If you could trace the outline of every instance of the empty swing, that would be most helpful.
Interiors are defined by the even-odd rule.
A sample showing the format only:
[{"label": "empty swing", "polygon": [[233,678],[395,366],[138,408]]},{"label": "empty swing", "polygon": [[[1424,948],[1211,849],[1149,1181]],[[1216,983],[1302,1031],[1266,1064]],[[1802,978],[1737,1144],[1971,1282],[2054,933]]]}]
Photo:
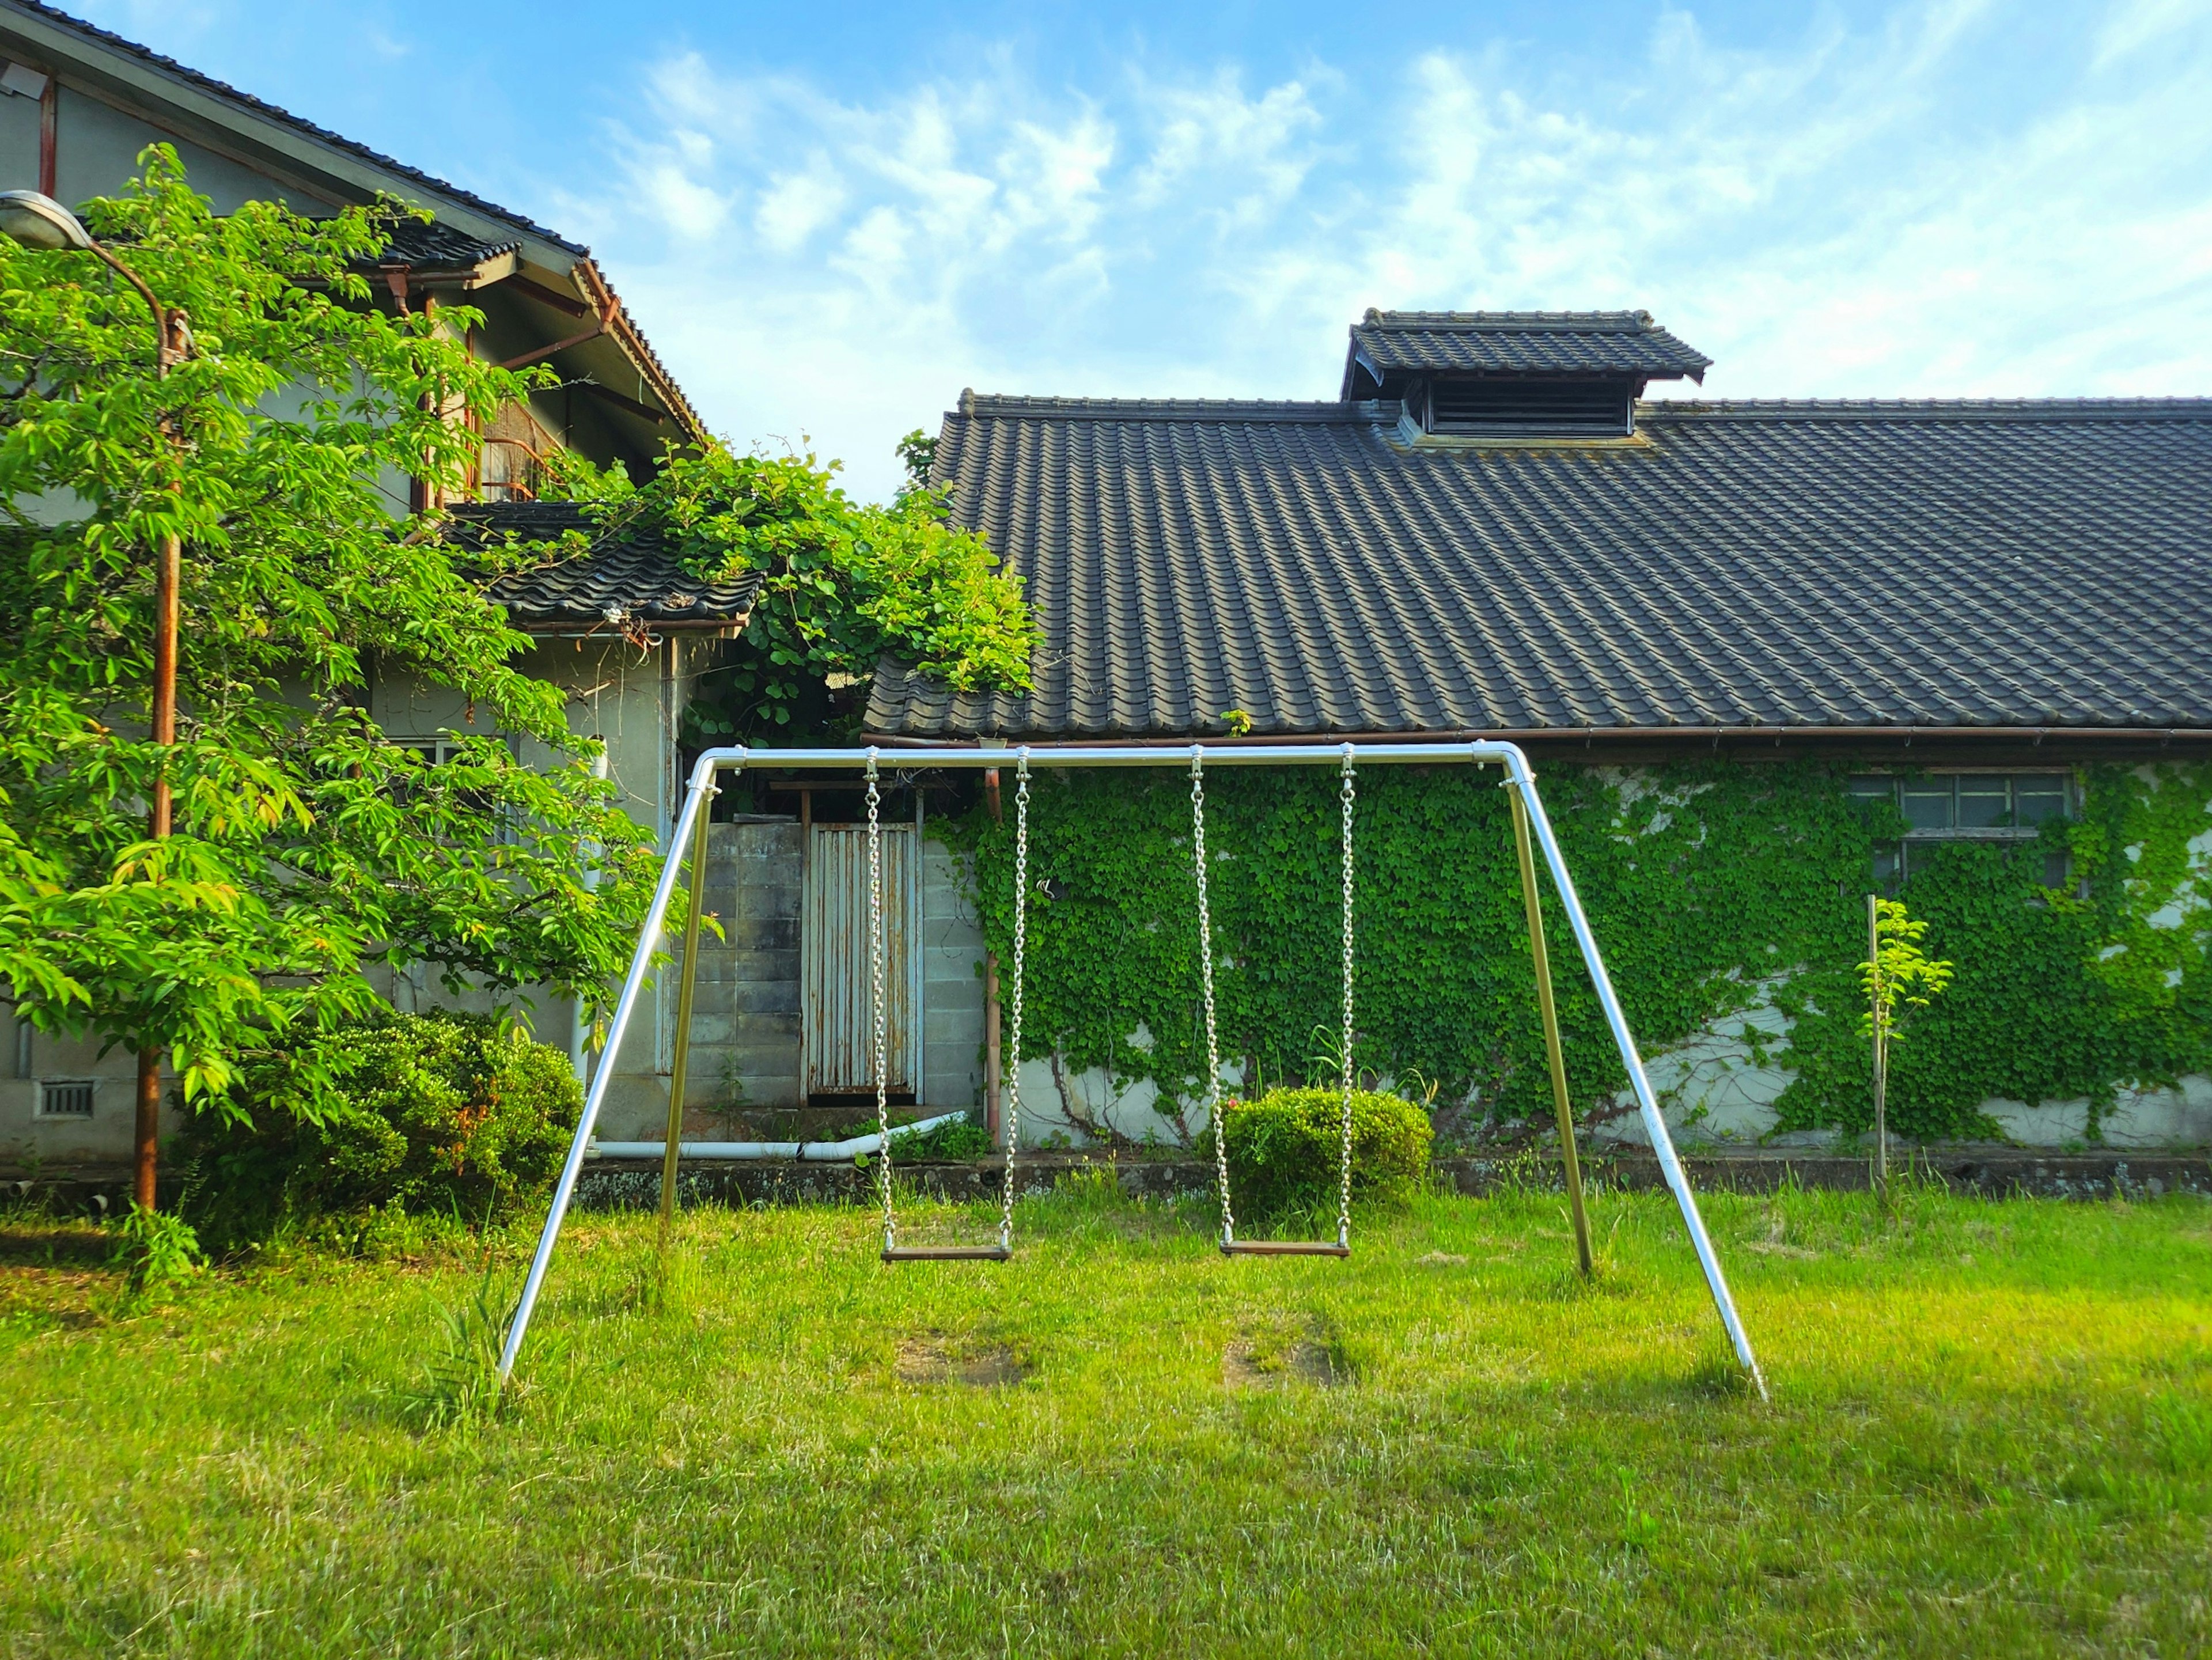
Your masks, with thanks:
[{"label": "empty swing", "polygon": [[1341,747],[1340,788],[1342,871],[1340,1201],[1336,1240],[1238,1241],[1235,1231],[1221,1101],[1204,819],[1203,751],[1194,747],[1192,760],[1193,843],[1200,941],[1203,1013],[1206,1052],[1206,1104],[1212,1125],[1221,1221],[1219,1249],[1224,1255],[1348,1256],[1352,1179],[1353,1060],[1354,746],[1348,742]]},{"label": "empty swing", "polygon": [[1012,1256],[1011,1223],[1016,1183],[1014,1159],[1019,1129],[1019,1071],[1026,931],[1029,778],[1029,753],[1025,746],[1017,755],[1016,843],[1010,1066],[1005,1087],[1004,1162],[1000,1225],[997,1245],[902,1247],[897,1244],[888,1115],[888,1058],[883,888],[878,769],[875,750],[869,750],[866,769],[870,885],[869,894],[873,1056],[878,1126],[878,1182],[883,1222],[882,1262],[1007,1260]]}]

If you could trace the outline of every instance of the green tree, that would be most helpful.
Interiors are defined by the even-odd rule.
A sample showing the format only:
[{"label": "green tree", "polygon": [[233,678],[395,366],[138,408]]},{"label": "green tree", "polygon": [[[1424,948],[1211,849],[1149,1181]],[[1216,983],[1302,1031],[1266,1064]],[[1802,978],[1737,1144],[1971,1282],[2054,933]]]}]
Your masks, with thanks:
[{"label": "green tree", "polygon": [[1869,1004],[1860,1020],[1860,1033],[1872,1041],[1877,1188],[1886,1201],[1888,1195],[1887,1092],[1889,1049],[1900,1038],[1900,1008],[1928,1007],[1952,981],[1954,965],[1950,961],[1927,958],[1921,943],[1929,923],[1911,918],[1904,903],[1869,895],[1869,942],[1871,958],[1859,964],[1862,991]]},{"label": "green tree", "polygon": [[[686,569],[703,581],[726,581],[743,572],[760,572],[763,586],[732,664],[710,674],[690,714],[690,737],[704,743],[842,732],[854,724],[860,694],[882,657],[892,655],[953,689],[1027,689],[1036,630],[1018,578],[1002,571],[981,536],[947,525],[945,495],[915,481],[887,508],[855,502],[836,483],[836,465],[806,455],[741,455],[717,445],[697,455],[670,453],[648,483],[634,491],[587,485],[590,510],[607,526],[646,523],[672,540]],[[900,450],[915,465],[912,435]]]},{"label": "green tree", "polygon": [[[408,480],[457,489],[478,441],[466,427],[526,392],[530,380],[471,360],[463,343],[473,312],[380,313],[360,271],[384,246],[392,204],[312,222],[267,203],[216,217],[167,146],[150,149],[125,194],[87,204],[82,216],[168,305],[190,313],[195,350],[164,379],[155,374],[151,323],[143,301],[90,253],[0,248],[0,982],[40,1029],[170,1054],[190,1104],[225,1106],[241,1057],[281,1047],[298,1057],[282,1108],[313,1116],[334,1101],[331,1079],[312,1061],[315,1033],[382,1008],[371,973],[416,964],[505,995],[537,983],[595,1005],[626,960],[656,861],[565,727],[562,694],[512,666],[525,644],[440,538],[434,514],[398,515]],[[453,689],[503,734],[465,739],[447,766],[386,741],[364,708],[371,676]],[[150,551],[170,529],[183,537],[178,743],[168,750],[148,741],[154,603]],[[147,840],[145,807],[161,775],[174,791],[174,836]],[[521,764],[509,737],[550,747],[551,765]]]}]

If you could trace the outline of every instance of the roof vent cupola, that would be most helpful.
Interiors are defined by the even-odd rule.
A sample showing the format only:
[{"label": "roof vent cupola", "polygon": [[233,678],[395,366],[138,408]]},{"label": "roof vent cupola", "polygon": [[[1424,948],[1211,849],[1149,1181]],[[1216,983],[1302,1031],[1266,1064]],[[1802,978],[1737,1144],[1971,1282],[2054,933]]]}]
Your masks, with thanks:
[{"label": "roof vent cupola", "polygon": [[1401,400],[1407,421],[1428,435],[1489,439],[1619,439],[1632,435],[1635,402],[1652,379],[1701,379],[1711,361],[1674,337],[1645,312],[1537,313],[1387,312],[1371,308],[1352,329],[1341,397],[1346,401],[1381,398]]}]

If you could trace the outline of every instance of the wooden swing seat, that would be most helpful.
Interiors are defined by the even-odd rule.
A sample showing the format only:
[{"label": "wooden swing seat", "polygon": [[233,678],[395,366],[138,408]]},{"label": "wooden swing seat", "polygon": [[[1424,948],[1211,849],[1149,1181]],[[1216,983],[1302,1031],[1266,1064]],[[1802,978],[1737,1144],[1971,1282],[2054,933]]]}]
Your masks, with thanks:
[{"label": "wooden swing seat", "polygon": [[1220,1243],[1219,1250],[1224,1256],[1313,1256],[1346,1257],[1351,1254],[1349,1246],[1332,1241],[1231,1241]]},{"label": "wooden swing seat", "polygon": [[935,1246],[886,1248],[880,1252],[880,1259],[886,1263],[923,1261],[1008,1261],[1012,1256],[1011,1249],[1001,1245],[984,1246]]}]

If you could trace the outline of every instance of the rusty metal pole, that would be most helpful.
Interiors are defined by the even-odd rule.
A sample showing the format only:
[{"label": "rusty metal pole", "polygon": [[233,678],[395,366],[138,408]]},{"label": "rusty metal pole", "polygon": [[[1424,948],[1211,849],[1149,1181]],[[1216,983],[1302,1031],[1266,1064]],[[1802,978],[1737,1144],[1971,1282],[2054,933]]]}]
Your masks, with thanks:
[{"label": "rusty metal pole", "polygon": [[659,1211],[659,1248],[665,1250],[675,1207],[701,926],[702,915],[711,802],[718,789],[710,781],[706,787],[707,798],[696,815],[690,855],[689,902],[684,936],[684,958],[680,972],[669,1108],[664,1146]]},{"label": "rusty metal pole", "polygon": [[1593,1260],[1560,1035],[1551,976],[1527,812],[1517,789],[1508,787],[1522,885],[1530,935],[1531,956],[1555,1105],[1579,1270],[1586,1280],[1594,1274]]},{"label": "rusty metal pole", "polygon": [[[177,656],[180,628],[180,538],[173,530],[160,538],[155,572],[155,627],[151,717],[151,740],[166,750],[175,744]],[[137,1207],[150,1212],[157,1207],[161,1049],[150,1046],[138,1050],[134,1129],[133,1199]],[[104,250],[94,248],[107,263],[130,277],[155,314],[157,344],[157,380],[166,380],[173,365],[190,347],[181,313],[162,307],[145,285]],[[149,840],[167,840],[172,833],[173,799],[165,757],[154,782],[149,826]],[[181,465],[181,443],[169,418],[164,414],[160,429],[173,460]],[[181,510],[181,479],[173,476],[168,489],[175,507]]]}]

